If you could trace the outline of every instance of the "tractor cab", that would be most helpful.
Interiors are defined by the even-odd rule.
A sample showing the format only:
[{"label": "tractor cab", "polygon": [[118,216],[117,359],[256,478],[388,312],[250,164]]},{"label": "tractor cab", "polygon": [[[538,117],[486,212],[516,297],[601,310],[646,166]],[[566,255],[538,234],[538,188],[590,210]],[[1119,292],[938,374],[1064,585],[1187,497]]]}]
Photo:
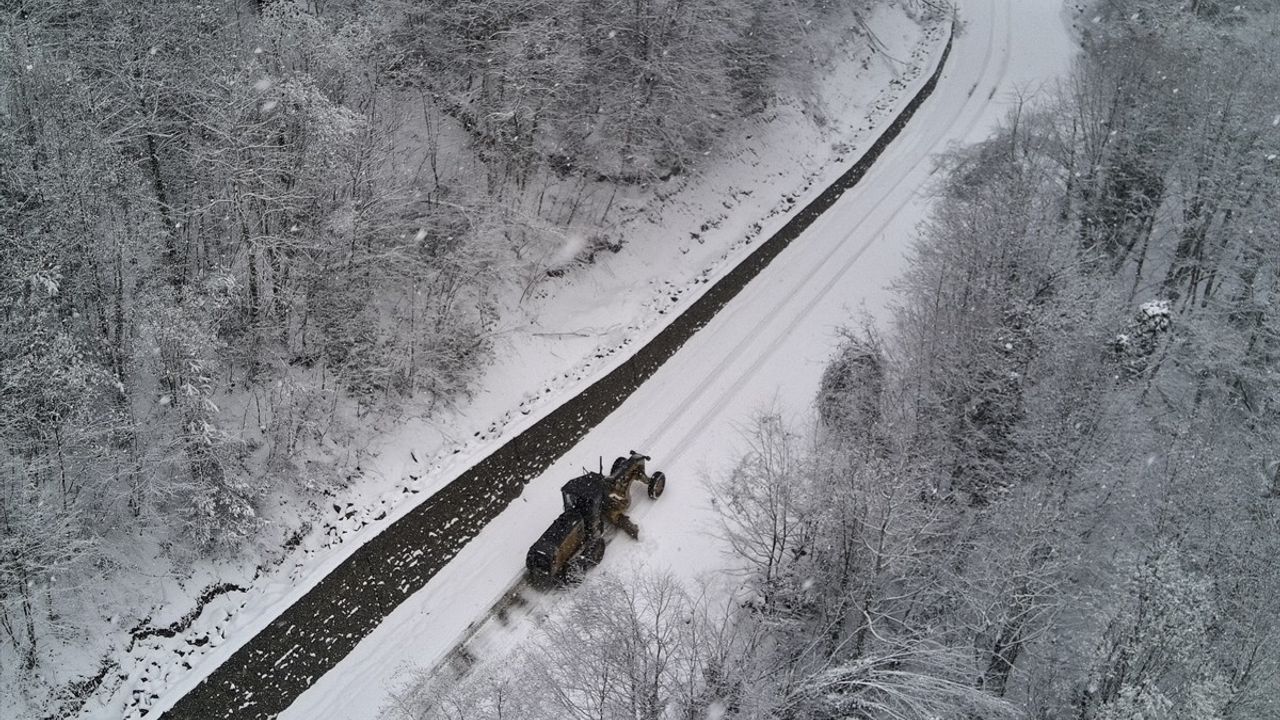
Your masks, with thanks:
[{"label": "tractor cab", "polygon": [[572,479],[562,486],[562,497],[565,514],[576,515],[583,520],[589,537],[597,537],[603,532],[602,506],[608,491],[608,479],[599,473],[589,472]]}]

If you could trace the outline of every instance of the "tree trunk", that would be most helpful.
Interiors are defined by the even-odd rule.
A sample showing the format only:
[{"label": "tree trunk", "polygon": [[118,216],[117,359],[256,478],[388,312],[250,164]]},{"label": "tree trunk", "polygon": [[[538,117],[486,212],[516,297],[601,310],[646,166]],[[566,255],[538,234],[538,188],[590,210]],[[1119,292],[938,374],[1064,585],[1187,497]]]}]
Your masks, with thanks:
[{"label": "tree trunk", "polygon": [[[164,242],[164,260],[168,270],[170,283],[176,289],[181,289],[185,282],[185,275],[180,261],[174,224],[170,213],[171,209],[166,186],[163,180],[154,133],[149,130],[144,134],[148,167],[151,177],[151,183],[157,206],[161,219]],[[139,96],[139,101],[143,117],[147,115],[145,101]]]}]

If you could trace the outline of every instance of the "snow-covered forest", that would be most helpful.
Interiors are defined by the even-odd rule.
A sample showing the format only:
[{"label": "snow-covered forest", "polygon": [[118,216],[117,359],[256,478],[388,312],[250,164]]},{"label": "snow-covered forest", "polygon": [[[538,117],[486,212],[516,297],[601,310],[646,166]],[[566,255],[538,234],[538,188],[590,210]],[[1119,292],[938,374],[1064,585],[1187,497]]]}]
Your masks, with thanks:
[{"label": "snow-covered forest", "polygon": [[[879,5],[899,5],[913,18],[946,14],[934,0],[209,0],[21,0],[0,5],[0,696],[4,707],[55,717],[72,712],[109,670],[106,651],[168,626],[147,616],[184,580],[183,613],[230,587],[210,567],[268,569],[317,525],[334,489],[362,482],[361,450],[385,424],[450,408],[476,394],[507,312],[605,253],[645,252],[612,226],[626,201],[652,201],[659,184],[692,175],[730,141],[735,122],[767,113],[781,90],[814,83],[830,38],[814,27],[856,25]],[[1280,416],[1276,407],[1280,277],[1280,8],[1230,0],[1099,0],[1076,8],[1081,54],[1069,79],[1021,104],[993,138],[942,158],[934,213],[920,229],[888,328],[851,324],[823,376],[811,427],[762,411],[746,431],[750,452],[720,480],[718,529],[741,589],[730,597],[653,572],[634,583],[603,572],[588,578],[517,653],[457,680],[426,672],[402,678],[386,714],[405,720],[493,718],[1253,718],[1280,717]],[[300,514],[291,525],[264,520],[284,499]]]},{"label": "snow-covered forest", "polygon": [[607,575],[590,579],[513,657],[483,665],[458,684],[427,673],[404,680],[386,712],[405,720],[520,717],[969,718],[1280,718],[1280,458],[1276,457],[1280,263],[1275,207],[1280,203],[1279,15],[1273,8],[1227,3],[1117,0],[1084,11],[1080,62],[1054,94],[1021,106],[989,141],[949,154],[935,212],[920,231],[888,330],[856,328],[824,372],[813,431],[764,412],[747,432],[750,450],[719,488],[722,530],[747,588],[730,599],[655,572],[636,584]]},{"label": "snow-covered forest", "polygon": [[285,494],[321,507],[325,491],[359,477],[358,452],[375,419],[429,413],[466,397],[489,358],[504,296],[524,297],[572,266],[626,242],[604,232],[621,196],[643,197],[654,181],[686,174],[721,141],[728,122],[763,111],[781,83],[804,86],[816,70],[809,24],[856,18],[874,3],[803,0],[377,2],[223,1],[200,3],[35,0],[4,4],[0,34],[0,294],[0,688],[38,704],[48,692],[72,701],[83,688],[59,684],[97,671],[81,661],[109,635],[147,626],[142,614],[201,562],[232,559],[267,565],[311,526],[263,522],[263,507]]}]

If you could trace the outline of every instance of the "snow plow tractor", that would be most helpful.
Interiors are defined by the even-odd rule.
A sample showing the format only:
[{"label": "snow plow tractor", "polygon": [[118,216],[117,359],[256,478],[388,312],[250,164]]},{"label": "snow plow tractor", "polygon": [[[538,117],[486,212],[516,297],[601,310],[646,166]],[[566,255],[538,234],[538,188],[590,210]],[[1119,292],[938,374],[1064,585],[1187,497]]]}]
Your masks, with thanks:
[{"label": "snow plow tractor", "polygon": [[632,451],[629,457],[619,457],[613,463],[609,475],[590,471],[562,485],[563,512],[528,550],[526,563],[531,579],[541,584],[550,584],[578,577],[601,561],[605,550],[604,530],[606,521],[622,530],[634,539],[638,539],[639,527],[625,514],[631,504],[630,487],[633,482],[645,483],[650,499],[659,498],[665,487],[665,476],[662,472],[646,473],[645,464],[649,457]]}]

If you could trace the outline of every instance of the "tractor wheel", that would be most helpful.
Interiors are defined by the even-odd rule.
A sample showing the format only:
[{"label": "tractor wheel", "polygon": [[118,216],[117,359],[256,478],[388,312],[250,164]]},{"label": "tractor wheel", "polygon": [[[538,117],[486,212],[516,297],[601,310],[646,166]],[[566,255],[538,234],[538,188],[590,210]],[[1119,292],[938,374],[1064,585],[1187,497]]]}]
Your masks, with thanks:
[{"label": "tractor wheel", "polygon": [[564,573],[563,580],[564,584],[575,584],[583,579],[588,571],[594,568],[602,561],[605,551],[605,543],[603,539],[597,539],[583,547],[580,553],[571,560]]},{"label": "tractor wheel", "polygon": [[652,499],[656,499],[661,496],[665,488],[665,474],[659,471],[652,474],[648,482],[648,496]]},{"label": "tractor wheel", "polygon": [[606,545],[604,539],[598,538],[583,549],[582,556],[583,565],[587,568],[593,568],[601,562],[604,556]]},{"label": "tractor wheel", "polygon": [[618,457],[612,464],[610,474],[611,476],[617,473],[620,468],[624,466],[628,459],[624,457]]}]

